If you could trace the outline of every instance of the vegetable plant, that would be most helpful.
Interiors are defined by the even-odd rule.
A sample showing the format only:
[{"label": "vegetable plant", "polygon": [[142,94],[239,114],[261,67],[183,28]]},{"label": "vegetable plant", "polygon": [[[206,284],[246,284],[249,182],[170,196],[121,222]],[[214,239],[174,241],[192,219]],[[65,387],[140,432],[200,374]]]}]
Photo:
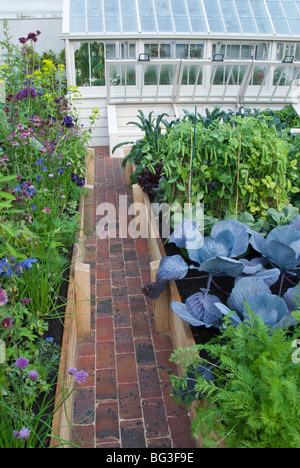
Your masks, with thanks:
[{"label": "vegetable plant", "polygon": [[282,328],[272,329],[249,309],[248,320],[232,327],[227,316],[217,339],[211,339],[208,343],[194,346],[190,348],[177,348],[170,359],[185,368],[183,377],[171,376],[174,396],[189,405],[194,400],[204,397],[206,405],[199,401],[195,408],[196,415],[192,423],[192,430],[195,438],[200,430],[204,448],[224,447],[229,448],[300,448],[300,440],[298,428],[300,403],[299,399],[300,373],[299,360],[294,358],[299,336],[299,312],[293,313],[297,323],[288,335]]}]

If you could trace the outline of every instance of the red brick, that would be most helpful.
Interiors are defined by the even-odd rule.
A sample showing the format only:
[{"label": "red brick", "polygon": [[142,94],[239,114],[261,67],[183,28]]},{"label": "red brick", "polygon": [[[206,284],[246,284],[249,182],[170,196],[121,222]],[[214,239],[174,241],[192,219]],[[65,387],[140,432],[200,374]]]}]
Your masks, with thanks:
[{"label": "red brick", "polygon": [[118,383],[122,383],[137,382],[137,374],[135,357],[135,353],[125,353],[116,355],[117,371],[117,379]]},{"label": "red brick", "polygon": [[118,403],[113,401],[107,402],[102,402],[97,405],[96,410],[96,443],[111,442],[115,442],[119,440],[119,433],[118,420],[119,422],[118,413]]},{"label": "red brick", "polygon": [[105,298],[112,295],[112,290],[111,286],[110,281],[106,280],[99,280],[97,281],[96,292],[96,297],[99,298]]},{"label": "red brick", "polygon": [[124,327],[120,328],[117,328],[115,331],[116,353],[123,353],[134,352],[134,345],[133,341],[132,328],[130,327]]},{"label": "red brick", "polygon": [[131,321],[130,310],[128,304],[126,305],[114,306],[113,309],[114,319],[114,323],[115,327],[124,327],[131,325]]},{"label": "red brick", "polygon": [[114,331],[113,318],[111,317],[100,317],[102,318],[97,318],[97,341],[113,341],[114,339]]},{"label": "red brick", "polygon": [[191,432],[191,421],[189,415],[181,415],[176,417],[173,416],[168,418],[168,423],[170,428],[171,436],[173,441],[174,447],[179,448],[196,448],[196,440],[192,437]]},{"label": "red brick", "polygon": [[[165,437],[169,435],[168,425],[163,402],[162,398],[155,398],[150,399],[146,399],[142,401],[142,404],[147,438]],[[180,422],[177,423],[180,424]]]},{"label": "red brick", "polygon": [[96,373],[96,400],[104,400],[117,399],[116,371],[115,369],[99,369]]},{"label": "red brick", "polygon": [[109,341],[105,342],[97,342],[96,347],[96,365],[97,369],[104,368],[114,368],[115,366],[115,346],[114,341]]},{"label": "red brick", "polygon": [[121,421],[120,425],[121,433],[121,439],[122,447],[129,448],[146,448],[146,443],[145,439],[143,422],[140,418],[139,420]]},{"label": "red brick", "polygon": [[161,397],[162,395],[159,378],[158,373],[156,367],[153,366],[149,367],[138,367],[138,374],[140,386],[141,396],[142,398]]},{"label": "red brick", "polygon": [[120,412],[120,419],[130,419],[141,418],[142,416],[141,404],[139,392],[139,387],[137,383],[122,383],[118,385],[118,397]]}]

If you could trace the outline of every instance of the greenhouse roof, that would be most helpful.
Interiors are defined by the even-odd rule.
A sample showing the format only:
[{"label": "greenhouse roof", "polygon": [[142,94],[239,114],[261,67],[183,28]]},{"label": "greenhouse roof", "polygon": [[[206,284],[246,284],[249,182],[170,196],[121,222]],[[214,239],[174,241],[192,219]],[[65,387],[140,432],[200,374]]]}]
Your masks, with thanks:
[{"label": "greenhouse roof", "polygon": [[69,33],[73,35],[97,35],[106,34],[149,35],[154,34],[184,36],[188,35],[215,36],[226,36],[268,37],[300,37],[300,0],[65,0],[65,14],[64,33]]}]

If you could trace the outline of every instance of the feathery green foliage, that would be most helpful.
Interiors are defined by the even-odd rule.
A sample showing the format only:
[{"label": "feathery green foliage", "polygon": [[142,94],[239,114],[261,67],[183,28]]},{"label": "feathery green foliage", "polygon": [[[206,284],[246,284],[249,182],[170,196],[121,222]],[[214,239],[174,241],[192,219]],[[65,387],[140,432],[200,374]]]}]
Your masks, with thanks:
[{"label": "feathery green foliage", "polygon": [[[170,359],[179,364],[183,359],[186,370],[196,369],[200,362],[207,365],[207,360],[198,356],[204,352],[208,353],[210,362],[216,363],[212,371],[216,380],[208,380],[195,373],[194,389],[197,398],[205,396],[205,405],[199,401],[196,408],[196,414],[192,426],[193,433],[196,437],[199,430],[203,438],[203,448],[219,447],[223,443],[228,448],[300,448],[299,422],[300,414],[300,359],[295,358],[300,334],[299,324],[291,331],[279,329],[272,331],[256,316],[250,312],[251,318],[248,323],[242,323],[236,327],[229,325],[221,332],[221,336],[203,345],[197,345],[190,349],[177,349]],[[171,377],[175,395],[187,389],[187,377]],[[297,312],[298,324],[300,317],[299,311]],[[191,403],[186,399],[186,405]]]}]

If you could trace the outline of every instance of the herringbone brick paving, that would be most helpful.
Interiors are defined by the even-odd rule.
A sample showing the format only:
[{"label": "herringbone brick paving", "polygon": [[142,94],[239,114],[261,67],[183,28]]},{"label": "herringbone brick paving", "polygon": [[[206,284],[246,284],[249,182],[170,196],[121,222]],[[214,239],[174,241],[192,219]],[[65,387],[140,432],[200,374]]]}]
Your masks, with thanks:
[{"label": "herringbone brick paving", "polygon": [[[177,373],[177,367],[168,360],[173,348],[168,334],[157,335],[153,322],[151,301],[147,301],[141,291],[141,285],[150,282],[150,256],[146,239],[117,238],[99,239],[94,229],[86,238],[86,262],[90,263],[91,270],[92,318],[92,333],[88,339],[80,339],[77,348],[77,367],[89,373],[87,380],[75,390],[73,415],[74,434],[73,442],[85,448],[195,448],[195,442],[190,435],[190,418],[185,405],[178,405],[170,395],[171,387],[169,376]],[[96,206],[107,201],[118,207],[118,195],[127,195],[128,206],[133,202],[131,189],[126,186],[125,175],[120,158],[110,158],[107,147],[96,147],[95,152],[95,227],[100,218],[96,216]],[[130,219],[126,213],[120,213],[120,217],[129,223]]]}]

